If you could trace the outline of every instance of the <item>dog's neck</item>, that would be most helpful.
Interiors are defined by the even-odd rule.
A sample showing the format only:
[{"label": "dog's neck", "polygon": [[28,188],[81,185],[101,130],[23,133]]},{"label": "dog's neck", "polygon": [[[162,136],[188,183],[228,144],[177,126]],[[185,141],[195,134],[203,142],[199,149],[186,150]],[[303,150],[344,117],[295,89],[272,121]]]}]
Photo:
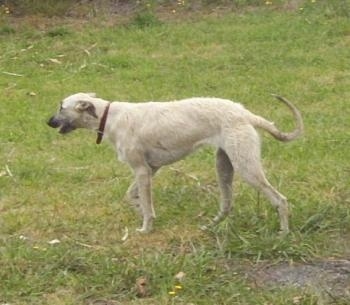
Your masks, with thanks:
[{"label": "dog's neck", "polygon": [[96,144],[100,144],[102,140],[104,133],[106,123],[110,106],[110,103],[107,103],[107,104],[102,115],[97,133],[97,135]]}]

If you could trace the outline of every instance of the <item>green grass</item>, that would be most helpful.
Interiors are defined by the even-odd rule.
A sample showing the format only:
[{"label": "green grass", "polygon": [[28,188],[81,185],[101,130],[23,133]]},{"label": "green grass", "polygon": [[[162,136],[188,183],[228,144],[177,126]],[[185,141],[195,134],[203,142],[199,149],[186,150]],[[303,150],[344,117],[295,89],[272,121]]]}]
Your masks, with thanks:
[{"label": "green grass", "polygon": [[[350,253],[350,190],[350,145],[350,90],[350,25],[346,15],[317,2],[295,11],[265,7],[242,13],[230,13],[218,18],[211,16],[171,22],[151,22],[151,26],[138,26],[135,22],[122,26],[95,19],[77,26],[77,21],[47,21],[47,26],[36,27],[37,21],[30,19],[20,22],[5,18],[0,25],[0,81],[1,95],[0,118],[0,304],[292,304],[294,297],[302,294],[301,304],[319,304],[321,296],[289,289],[270,290],[255,286],[241,271],[260,261],[304,261],[325,257],[348,257]],[[102,98],[125,101],[171,100],[194,96],[217,96],[242,102],[250,109],[274,121],[283,129],[293,128],[289,112],[271,97],[269,93],[278,93],[292,100],[302,111],[306,127],[305,137],[290,144],[282,144],[264,135],[263,152],[264,164],[270,181],[289,198],[292,208],[292,233],[285,239],[278,238],[278,218],[266,200],[237,178],[235,182],[235,210],[228,219],[210,232],[201,232],[198,228],[216,213],[218,197],[212,149],[205,149],[163,170],[154,179],[154,198],[158,216],[153,234],[142,236],[133,231],[141,222],[128,205],[124,194],[133,177],[127,166],[117,162],[112,148],[108,145],[95,146],[95,134],[80,130],[63,138],[46,125],[46,121],[55,111],[63,97],[79,91],[97,92]],[[138,299],[134,281],[142,275],[148,279],[149,296]],[[168,294],[176,283],[174,276],[181,271],[187,273],[182,288],[175,298]],[[127,242],[121,241],[126,226],[130,230]],[[47,242],[57,238],[62,242],[53,246]]]}]

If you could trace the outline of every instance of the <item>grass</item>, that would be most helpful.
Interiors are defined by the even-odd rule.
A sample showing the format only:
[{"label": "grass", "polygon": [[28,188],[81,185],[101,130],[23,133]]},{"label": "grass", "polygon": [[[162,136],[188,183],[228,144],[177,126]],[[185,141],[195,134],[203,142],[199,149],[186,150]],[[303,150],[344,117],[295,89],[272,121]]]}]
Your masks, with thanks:
[{"label": "grass", "polygon": [[[169,22],[140,23],[118,26],[106,20],[94,19],[87,23],[67,20],[46,21],[48,26],[35,27],[39,20],[26,19],[19,23],[5,17],[0,26],[0,84],[1,88],[0,129],[0,304],[288,304],[292,304],[300,295],[299,304],[320,304],[324,299],[310,292],[291,289],[267,289],[255,286],[245,275],[247,268],[261,261],[306,261],[327,257],[348,257],[350,253],[349,130],[349,60],[350,28],[346,14],[336,14],[322,2],[305,5],[304,10],[288,11],[266,6],[249,12],[225,14],[219,18],[212,16]],[[157,217],[154,233],[142,237],[133,231],[140,223],[123,196],[132,178],[129,168],[116,161],[113,149],[107,145],[95,146],[95,135],[85,131],[78,131],[64,138],[46,126],[45,121],[54,112],[62,98],[77,91],[94,91],[106,99],[131,101],[168,100],[194,96],[216,96],[241,101],[250,109],[274,121],[283,129],[293,128],[290,113],[271,98],[269,93],[278,93],[295,102],[303,113],[307,132],[302,139],[289,144],[282,144],[264,135],[263,156],[268,177],[289,199],[292,206],[292,232],[285,240],[277,237],[278,221],[275,213],[263,197],[237,179],[235,183],[235,210],[228,219],[210,232],[201,232],[198,228],[216,213],[218,197],[212,149],[205,149],[161,171],[154,180],[154,193]],[[146,277],[148,292],[146,297],[137,297],[136,279]],[[178,282],[173,278],[180,270],[187,273],[175,297],[168,294]],[[126,242],[121,241],[127,226],[130,236]],[[58,244],[48,244],[55,239],[61,240]]]}]

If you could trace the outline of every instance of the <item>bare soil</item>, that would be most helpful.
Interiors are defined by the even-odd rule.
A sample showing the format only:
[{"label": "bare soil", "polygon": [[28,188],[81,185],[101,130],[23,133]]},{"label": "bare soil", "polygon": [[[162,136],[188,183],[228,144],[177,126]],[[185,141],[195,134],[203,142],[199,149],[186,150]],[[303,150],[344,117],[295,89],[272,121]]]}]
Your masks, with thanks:
[{"label": "bare soil", "polygon": [[350,302],[350,260],[344,259],[338,260],[328,259],[307,263],[281,263],[270,265],[265,263],[257,266],[247,273],[248,279],[252,280],[258,287],[273,288],[297,288],[318,295],[324,299],[330,301],[339,301]]}]

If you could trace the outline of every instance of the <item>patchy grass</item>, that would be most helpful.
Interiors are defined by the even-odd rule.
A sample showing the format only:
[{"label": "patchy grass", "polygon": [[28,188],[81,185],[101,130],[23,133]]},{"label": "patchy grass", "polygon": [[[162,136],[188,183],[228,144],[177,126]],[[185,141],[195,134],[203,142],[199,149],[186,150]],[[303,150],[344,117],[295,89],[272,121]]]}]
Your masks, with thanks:
[{"label": "patchy grass", "polygon": [[[2,93],[0,112],[0,303],[23,304],[321,304],[322,298],[309,292],[292,289],[269,290],[256,287],[241,270],[262,261],[307,261],[324,257],[349,257],[349,205],[349,137],[349,62],[350,26],[345,15],[331,14],[316,2],[301,11],[285,11],[267,7],[242,14],[228,14],[219,18],[207,16],[191,21],[153,23],[149,26],[115,26],[107,21],[83,23],[76,29],[77,22],[50,20],[50,26],[33,26],[39,21],[15,24],[8,17],[1,26],[0,83]],[[292,232],[285,240],[277,237],[278,221],[275,213],[263,197],[237,179],[235,183],[235,210],[228,219],[210,232],[201,232],[198,228],[217,212],[218,200],[212,149],[205,149],[163,170],[155,177],[154,190],[157,218],[154,233],[142,237],[133,231],[140,223],[123,197],[132,177],[128,168],[116,161],[113,149],[109,145],[95,146],[95,134],[80,130],[63,138],[44,124],[64,96],[79,91],[94,91],[106,99],[137,101],[178,99],[193,96],[216,96],[241,101],[250,109],[273,120],[284,129],[292,128],[291,115],[268,95],[273,92],[284,95],[297,104],[304,116],[306,132],[302,139],[289,144],[282,144],[264,135],[263,157],[269,178],[289,199],[292,206]],[[135,282],[140,277],[146,278],[148,293],[140,299]],[[178,284],[174,276],[181,271],[187,273],[174,297],[168,293]],[[129,232],[128,240],[122,242],[126,226]],[[61,243],[49,244],[56,238]]]}]

